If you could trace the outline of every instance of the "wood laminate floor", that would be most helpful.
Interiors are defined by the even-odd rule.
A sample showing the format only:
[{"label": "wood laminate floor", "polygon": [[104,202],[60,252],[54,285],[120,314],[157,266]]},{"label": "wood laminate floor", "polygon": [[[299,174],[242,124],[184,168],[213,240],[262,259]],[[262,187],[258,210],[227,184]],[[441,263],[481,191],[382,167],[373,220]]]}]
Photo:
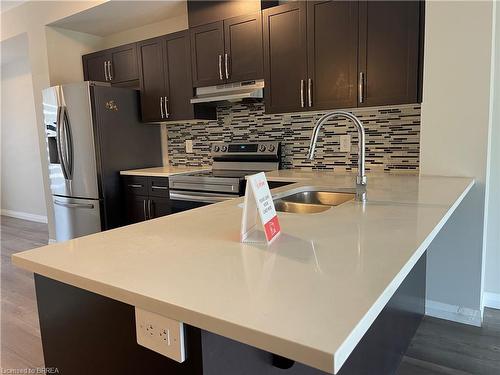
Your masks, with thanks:
[{"label": "wood laminate floor", "polygon": [[[33,280],[32,274],[12,266],[10,257],[13,253],[48,244],[47,225],[1,216],[1,346],[0,367],[4,369],[19,369],[43,367],[43,360]],[[483,327],[479,328],[433,318],[425,317],[414,338],[396,375],[500,375],[500,310],[486,309]],[[387,375],[385,374],[369,374],[373,375]]]},{"label": "wood laminate floor", "polygon": [[20,269],[13,266],[10,258],[11,254],[48,244],[48,234],[47,225],[8,217],[1,216],[1,230],[0,234],[1,244],[1,343],[0,366],[3,370],[10,369],[22,369],[43,367],[44,363],[43,358],[38,319],[33,278],[33,274]]}]

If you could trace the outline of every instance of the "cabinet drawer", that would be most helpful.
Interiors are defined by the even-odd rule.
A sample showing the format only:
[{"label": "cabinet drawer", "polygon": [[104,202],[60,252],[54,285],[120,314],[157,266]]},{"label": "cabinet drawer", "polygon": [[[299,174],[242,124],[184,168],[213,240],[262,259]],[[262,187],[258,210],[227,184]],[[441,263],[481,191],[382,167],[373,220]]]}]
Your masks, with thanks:
[{"label": "cabinet drawer", "polygon": [[169,191],[168,178],[166,177],[151,177],[150,179],[149,194],[151,196],[169,198]]},{"label": "cabinet drawer", "polygon": [[122,179],[124,191],[127,195],[131,194],[136,195],[148,195],[150,182],[149,177],[139,176],[123,176],[123,181]]}]

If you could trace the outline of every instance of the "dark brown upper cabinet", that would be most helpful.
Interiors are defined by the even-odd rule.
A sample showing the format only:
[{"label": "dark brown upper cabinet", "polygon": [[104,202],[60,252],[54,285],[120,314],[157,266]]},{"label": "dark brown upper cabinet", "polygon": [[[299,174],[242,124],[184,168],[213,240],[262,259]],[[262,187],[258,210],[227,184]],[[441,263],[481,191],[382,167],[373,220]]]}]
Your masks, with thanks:
[{"label": "dark brown upper cabinet", "polygon": [[391,104],[415,103],[418,99],[419,82],[420,16],[420,2],[414,1],[387,2],[367,1],[359,4],[359,98],[358,102],[360,106],[373,106]]},{"label": "dark brown upper cabinet", "polygon": [[84,72],[84,81],[93,81],[106,82],[108,81],[107,64],[110,59],[108,53],[102,53],[99,52],[91,54],[82,56]]},{"label": "dark brown upper cabinet", "polygon": [[136,43],[129,44],[82,56],[84,71],[84,80],[107,82],[122,86],[137,86],[138,75],[137,56],[137,48]]},{"label": "dark brown upper cabinet", "polygon": [[167,95],[165,84],[165,77],[163,55],[163,43],[164,41],[162,37],[158,37],[144,41],[138,43],[140,80],[141,94],[141,109],[142,121],[147,122],[151,122],[164,121],[165,113],[164,99]]},{"label": "dark brown upper cabinet", "polygon": [[344,108],[357,107],[357,79],[358,7],[358,3],[353,1],[312,1],[307,3],[307,53],[308,59],[307,90],[307,107],[315,110],[335,108]]},{"label": "dark brown upper cabinet", "polygon": [[199,87],[219,84],[224,81],[223,63],[224,53],[224,38],[223,21],[220,21],[196,27],[190,29],[192,66],[193,87]]},{"label": "dark brown upper cabinet", "polygon": [[191,104],[190,100],[193,96],[193,88],[191,74],[191,63],[189,35],[187,30],[144,41],[138,43],[142,118],[143,122],[160,122],[199,119],[215,119],[215,109]]},{"label": "dark brown upper cabinet", "polygon": [[263,78],[262,37],[262,17],[261,12],[251,14],[233,18],[224,21],[224,42],[225,46],[224,63],[224,67],[225,77],[227,82],[237,82],[256,79]]},{"label": "dark brown upper cabinet", "polygon": [[306,32],[306,2],[291,2],[286,4],[263,11],[264,70],[265,82],[265,91],[264,89],[266,111],[273,113],[298,111],[306,108],[307,55]]},{"label": "dark brown upper cabinet", "polygon": [[196,27],[190,29],[192,58],[193,81],[194,87],[199,87],[250,80],[261,79],[263,75],[262,46],[262,27],[261,12],[249,14]]},{"label": "dark brown upper cabinet", "polygon": [[418,102],[420,98],[422,68],[421,64],[423,27],[422,12],[423,2],[413,1],[392,2],[370,1],[365,2],[335,1],[310,1],[289,3],[263,11],[264,68],[265,78],[265,103],[267,112],[272,113],[401,104]]}]

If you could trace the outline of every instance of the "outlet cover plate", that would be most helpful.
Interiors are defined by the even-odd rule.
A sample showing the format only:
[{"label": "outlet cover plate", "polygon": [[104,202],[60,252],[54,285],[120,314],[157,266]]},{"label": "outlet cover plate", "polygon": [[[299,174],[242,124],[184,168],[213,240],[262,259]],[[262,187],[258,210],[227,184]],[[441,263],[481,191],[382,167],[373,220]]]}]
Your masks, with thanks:
[{"label": "outlet cover plate", "polygon": [[185,352],[185,348],[184,327],[183,323],[139,308],[135,307],[136,333],[138,344],[154,351],[176,361],[181,363],[185,361],[186,357]]},{"label": "outlet cover plate", "polygon": [[186,140],[185,143],[186,153],[193,153],[193,141],[191,140]]}]

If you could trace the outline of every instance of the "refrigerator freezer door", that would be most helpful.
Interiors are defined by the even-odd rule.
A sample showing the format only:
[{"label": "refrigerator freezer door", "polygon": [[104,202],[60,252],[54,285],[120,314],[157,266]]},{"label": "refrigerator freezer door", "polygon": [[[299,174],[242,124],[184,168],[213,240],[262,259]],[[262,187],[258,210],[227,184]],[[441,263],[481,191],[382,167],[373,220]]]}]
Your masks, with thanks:
[{"label": "refrigerator freezer door", "polygon": [[82,82],[48,88],[43,91],[43,103],[46,135],[49,164],[49,174],[51,190],[53,195],[91,199],[100,199],[97,171],[95,144],[89,83]]},{"label": "refrigerator freezer door", "polygon": [[101,230],[100,205],[100,200],[92,200],[69,198],[53,196],[55,225],[56,231],[56,240],[59,242],[102,231]]}]

